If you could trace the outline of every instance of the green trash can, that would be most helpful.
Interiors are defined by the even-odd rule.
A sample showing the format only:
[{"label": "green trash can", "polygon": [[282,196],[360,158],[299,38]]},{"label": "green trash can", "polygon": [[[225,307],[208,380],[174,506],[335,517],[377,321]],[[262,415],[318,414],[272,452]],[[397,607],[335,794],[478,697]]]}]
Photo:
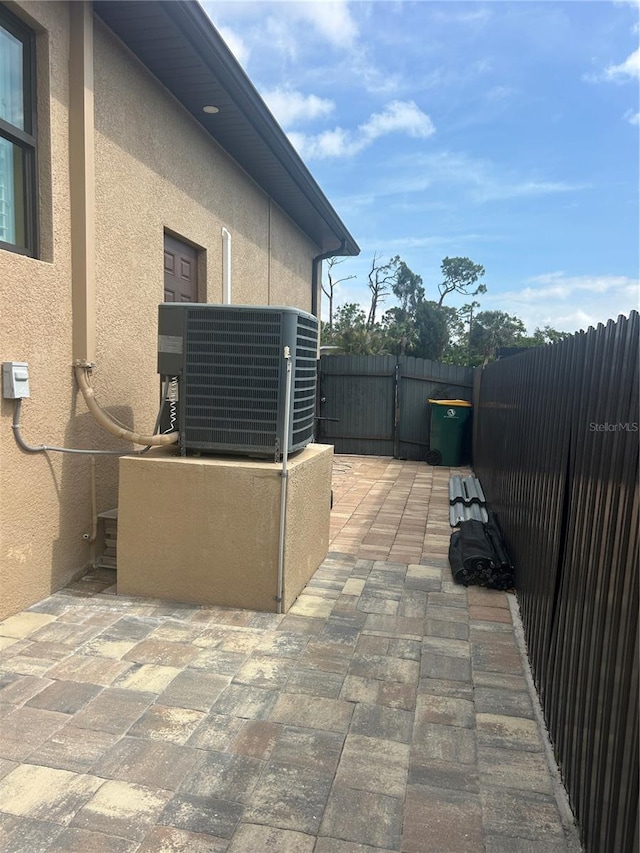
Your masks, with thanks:
[{"label": "green trash can", "polygon": [[471,402],[460,400],[440,400],[428,399],[431,405],[430,448],[426,455],[425,460],[428,464],[455,467],[461,464],[463,445],[468,423],[471,416],[472,406]]}]

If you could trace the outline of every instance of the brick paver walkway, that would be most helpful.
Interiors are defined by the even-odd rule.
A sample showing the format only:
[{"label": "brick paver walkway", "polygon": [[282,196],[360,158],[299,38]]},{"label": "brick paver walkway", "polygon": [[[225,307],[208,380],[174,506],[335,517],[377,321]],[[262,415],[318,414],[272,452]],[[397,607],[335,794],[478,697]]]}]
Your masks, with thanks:
[{"label": "brick paver walkway", "polygon": [[331,552],[286,616],[113,596],[113,574],[101,570],[0,624],[0,849],[6,853],[264,853],[430,853],[572,853],[580,848],[557,795],[514,634],[509,595],[454,585],[448,566],[448,470],[379,458],[336,457]]}]

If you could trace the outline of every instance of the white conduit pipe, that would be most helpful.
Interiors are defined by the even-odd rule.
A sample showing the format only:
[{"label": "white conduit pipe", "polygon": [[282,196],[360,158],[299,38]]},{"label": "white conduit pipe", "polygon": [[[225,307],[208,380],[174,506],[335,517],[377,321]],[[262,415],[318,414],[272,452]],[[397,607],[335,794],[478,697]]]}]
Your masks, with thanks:
[{"label": "white conduit pipe", "polygon": [[221,230],[223,243],[222,269],[223,275],[223,304],[227,305],[231,304],[232,298],[231,263],[231,233],[224,226]]},{"label": "white conduit pipe", "polygon": [[90,461],[91,485],[91,504],[92,526],[91,533],[89,537],[89,542],[94,543],[97,538],[98,517],[97,508],[96,483],[96,461],[94,456],[91,456]]},{"label": "white conduit pipe", "polygon": [[145,446],[159,446],[172,444],[176,442],[179,436],[178,432],[156,435],[142,435],[117,424],[99,405],[95,398],[95,394],[89,382],[88,375],[89,367],[81,365],[75,365],[75,376],[86,403],[87,407],[98,423],[109,432],[126,441]]},{"label": "white conduit pipe", "polygon": [[70,448],[48,445],[30,445],[23,439],[20,429],[21,429],[20,420],[22,399],[16,399],[12,427],[15,440],[19,447],[25,452],[29,453],[58,452],[77,455],[100,456],[117,456],[140,455],[146,451],[123,451],[92,449],[82,449]]},{"label": "white conduit pipe", "polygon": [[284,346],[284,357],[286,361],[286,377],[284,419],[281,480],[280,519],[277,576],[277,591],[276,598],[278,615],[283,612],[284,550],[286,526],[286,505],[288,478],[288,473],[289,423],[292,385],[292,366],[289,346]]}]

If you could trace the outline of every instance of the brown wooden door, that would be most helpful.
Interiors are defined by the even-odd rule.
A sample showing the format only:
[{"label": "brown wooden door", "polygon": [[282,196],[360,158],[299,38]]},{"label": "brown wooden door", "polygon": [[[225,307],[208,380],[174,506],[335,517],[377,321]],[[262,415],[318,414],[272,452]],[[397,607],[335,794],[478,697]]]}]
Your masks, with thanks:
[{"label": "brown wooden door", "polygon": [[197,250],[191,246],[175,238],[165,234],[164,243],[164,302],[198,302]]}]

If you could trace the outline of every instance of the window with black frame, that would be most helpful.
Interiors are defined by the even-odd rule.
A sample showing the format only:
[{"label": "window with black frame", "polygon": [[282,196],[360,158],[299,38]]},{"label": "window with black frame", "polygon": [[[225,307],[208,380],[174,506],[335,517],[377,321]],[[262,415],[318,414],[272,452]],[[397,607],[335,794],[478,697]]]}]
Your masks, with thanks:
[{"label": "window with black frame", "polygon": [[34,256],[37,250],[36,129],[35,106],[35,40],[32,32],[17,18],[0,5],[0,248]]}]

